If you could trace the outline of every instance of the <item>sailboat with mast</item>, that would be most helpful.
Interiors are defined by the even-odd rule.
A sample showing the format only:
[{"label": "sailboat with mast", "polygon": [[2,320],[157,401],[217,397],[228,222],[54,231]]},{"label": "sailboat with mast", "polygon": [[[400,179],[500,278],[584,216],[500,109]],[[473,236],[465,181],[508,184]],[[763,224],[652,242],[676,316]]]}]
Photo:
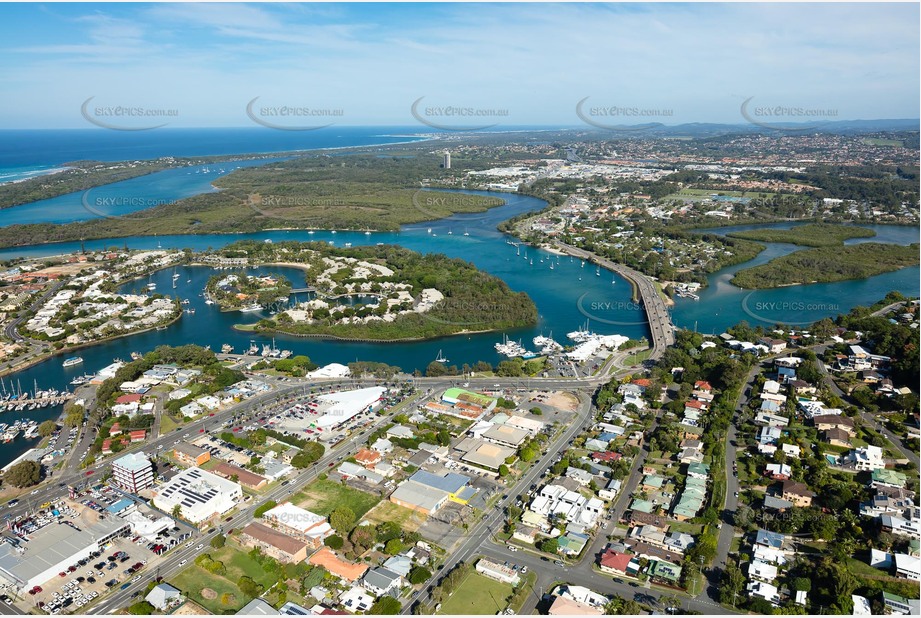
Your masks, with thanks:
[{"label": "sailboat with mast", "polygon": [[435,362],[443,363],[447,363],[448,359],[444,357],[441,348],[438,352],[438,354],[435,359]]}]

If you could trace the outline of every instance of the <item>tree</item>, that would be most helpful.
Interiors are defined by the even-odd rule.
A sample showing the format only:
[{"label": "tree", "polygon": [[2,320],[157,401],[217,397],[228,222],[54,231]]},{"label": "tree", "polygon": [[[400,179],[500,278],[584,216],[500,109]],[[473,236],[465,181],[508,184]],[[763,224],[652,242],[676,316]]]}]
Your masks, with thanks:
[{"label": "tree", "polygon": [[240,590],[243,594],[254,598],[259,596],[263,590],[263,586],[259,584],[249,577],[244,575],[238,580],[237,585]]},{"label": "tree", "polygon": [[355,547],[355,553],[360,554],[373,546],[376,540],[375,529],[370,526],[358,526],[353,529],[349,537],[349,539]]},{"label": "tree", "polygon": [[36,485],[41,481],[41,466],[37,462],[27,460],[19,463],[11,467],[3,476],[5,482],[15,487],[20,488]]},{"label": "tree", "polygon": [[181,506],[180,504],[176,504],[173,508],[171,513],[173,518],[177,519],[181,518]]},{"label": "tree", "polygon": [[501,477],[506,477],[509,473],[509,469],[507,465],[503,464],[499,465],[498,474]]},{"label": "tree", "polygon": [[38,427],[38,434],[42,437],[47,437],[53,434],[57,429],[57,424],[52,420],[48,420],[41,423]]},{"label": "tree", "polygon": [[391,555],[396,555],[400,553],[404,550],[404,545],[400,539],[394,538],[387,542],[384,549],[384,553]]},{"label": "tree", "polygon": [[385,595],[376,600],[368,612],[369,614],[376,615],[397,615],[402,609],[400,602],[392,597]]},{"label": "tree", "polygon": [[552,554],[556,554],[558,550],[558,540],[555,538],[547,538],[540,542],[539,549],[544,552]]},{"label": "tree", "polygon": [[211,547],[218,549],[222,548],[226,543],[226,537],[222,534],[217,534],[210,542]]},{"label": "tree", "polygon": [[325,448],[323,445],[313,441],[309,441],[302,446],[300,452],[295,455],[291,460],[291,465],[298,469],[306,468],[320,460],[325,453]]},{"label": "tree", "polygon": [[338,550],[342,548],[344,544],[344,539],[337,535],[331,535],[324,540],[324,544],[328,547],[334,550]]},{"label": "tree", "polygon": [[726,567],[723,572],[719,589],[720,603],[735,603],[736,596],[742,592],[746,582],[746,578],[738,566],[735,562],[730,561],[726,563]]},{"label": "tree", "polygon": [[135,615],[152,615],[155,609],[149,602],[142,600],[128,607],[129,613]]},{"label": "tree", "polygon": [[353,528],[356,517],[354,512],[347,505],[336,509],[330,514],[329,519],[331,527],[341,534],[347,533]]},{"label": "tree", "polygon": [[415,566],[410,572],[408,578],[410,583],[414,585],[421,584],[429,580],[432,576],[431,572],[425,568],[420,566]]},{"label": "tree", "polygon": [[391,521],[385,521],[377,526],[377,541],[385,543],[393,538],[402,538],[402,530],[397,522]]}]

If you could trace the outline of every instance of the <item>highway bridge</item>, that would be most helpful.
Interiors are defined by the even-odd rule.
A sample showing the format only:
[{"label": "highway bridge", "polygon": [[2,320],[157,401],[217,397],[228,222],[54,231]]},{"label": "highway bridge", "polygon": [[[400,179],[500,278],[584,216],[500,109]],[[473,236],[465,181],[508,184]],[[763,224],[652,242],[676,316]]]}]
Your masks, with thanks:
[{"label": "highway bridge", "polygon": [[650,359],[658,359],[667,347],[674,344],[675,340],[674,333],[675,329],[664,301],[650,278],[627,266],[613,262],[589,252],[558,241],[555,246],[562,252],[585,260],[617,273],[632,282],[645,309],[652,339]]}]

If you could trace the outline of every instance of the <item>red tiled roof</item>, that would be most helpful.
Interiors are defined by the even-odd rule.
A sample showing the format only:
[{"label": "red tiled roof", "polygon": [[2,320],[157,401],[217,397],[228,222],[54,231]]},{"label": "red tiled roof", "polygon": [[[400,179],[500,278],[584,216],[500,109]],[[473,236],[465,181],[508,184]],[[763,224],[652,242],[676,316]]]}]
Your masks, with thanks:
[{"label": "red tiled roof", "polygon": [[116,403],[119,404],[131,403],[140,401],[143,395],[137,394],[126,394],[121,396],[116,399]]},{"label": "red tiled roof", "polygon": [[698,381],[696,382],[695,383],[695,388],[701,390],[712,390],[712,386],[706,381]]},{"label": "red tiled roof", "polygon": [[601,557],[600,561],[600,565],[609,568],[617,570],[621,572],[626,572],[627,566],[630,562],[633,556],[611,550],[607,550]]}]

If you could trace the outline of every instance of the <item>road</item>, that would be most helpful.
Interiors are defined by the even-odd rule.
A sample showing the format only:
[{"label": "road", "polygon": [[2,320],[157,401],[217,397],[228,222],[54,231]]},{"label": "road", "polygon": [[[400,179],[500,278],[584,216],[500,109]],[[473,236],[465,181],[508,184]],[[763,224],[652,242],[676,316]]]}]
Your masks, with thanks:
[{"label": "road", "polygon": [[482,546],[502,527],[506,508],[511,504],[546,472],[562,449],[568,448],[574,438],[594,422],[591,400],[582,396],[576,420],[552,444],[541,459],[530,467],[514,486],[508,489],[505,495],[480,522],[468,529],[468,536],[461,546],[445,559],[443,565],[423,587],[413,595],[405,606],[404,614],[411,613],[412,606],[418,602],[429,605],[431,597],[431,591],[435,584],[458,564],[466,561],[477,554]]},{"label": "road", "polygon": [[653,360],[658,359],[667,347],[675,343],[674,326],[671,321],[666,305],[651,279],[641,273],[624,265],[616,263],[595,254],[561,242],[556,242],[555,246],[560,250],[572,256],[587,260],[617,273],[633,282],[636,287],[645,309],[651,335],[651,353],[649,358]]},{"label": "road", "polygon": [[[117,588],[115,592],[104,598],[87,612],[95,614],[113,613],[117,609],[129,605],[135,593],[145,591],[148,581],[160,577],[167,580],[187,567],[186,561],[193,561],[195,557],[206,550],[197,548],[200,543],[208,548],[211,539],[225,529],[239,528],[254,520],[253,512],[261,504],[269,500],[281,501],[298,491],[336,464],[355,452],[364,444],[372,433],[391,419],[392,413],[379,417],[359,433],[352,436],[329,451],[312,467],[301,471],[288,481],[288,485],[281,485],[270,492],[251,500],[246,507],[235,512],[228,521],[224,520],[193,540],[191,546],[184,545],[170,552],[163,561],[154,568],[144,571],[136,581],[132,580],[126,589]],[[413,396],[413,401],[417,402],[425,399],[423,395],[418,394]]]},{"label": "road", "polygon": [[55,283],[40,296],[35,299],[28,307],[19,311],[19,315],[4,325],[3,330],[3,336],[10,341],[21,344],[29,349],[14,359],[0,363],[0,375],[5,375],[14,371],[18,371],[18,367],[25,362],[30,362],[31,357],[41,353],[46,349],[47,344],[27,338],[21,335],[18,330],[19,325],[26,321],[54,294],[66,284],[63,280]]},{"label": "road", "polygon": [[751,369],[735,403],[735,412],[728,428],[725,447],[725,464],[723,472],[726,479],[726,494],[722,511],[720,515],[721,526],[717,544],[716,554],[712,563],[712,568],[707,571],[708,591],[710,598],[715,600],[723,570],[725,569],[732,542],[735,535],[734,517],[738,504],[738,498],[736,494],[740,487],[737,476],[733,472],[738,456],[737,422],[744,408],[755,380],[762,370],[762,363],[757,363]]},{"label": "road", "polygon": [[[836,396],[855,405],[858,409],[861,417],[866,425],[873,428],[880,433],[901,452],[903,456],[914,463],[916,467],[921,466],[921,459],[919,459],[918,453],[904,445],[900,437],[893,433],[882,423],[869,412],[865,410],[850,398],[848,394],[841,390],[835,382],[833,376],[821,359],[817,359],[816,363],[825,383]],[[815,346],[816,355],[822,354],[827,346]],[[892,307],[891,305],[879,311],[885,311]]]}]

